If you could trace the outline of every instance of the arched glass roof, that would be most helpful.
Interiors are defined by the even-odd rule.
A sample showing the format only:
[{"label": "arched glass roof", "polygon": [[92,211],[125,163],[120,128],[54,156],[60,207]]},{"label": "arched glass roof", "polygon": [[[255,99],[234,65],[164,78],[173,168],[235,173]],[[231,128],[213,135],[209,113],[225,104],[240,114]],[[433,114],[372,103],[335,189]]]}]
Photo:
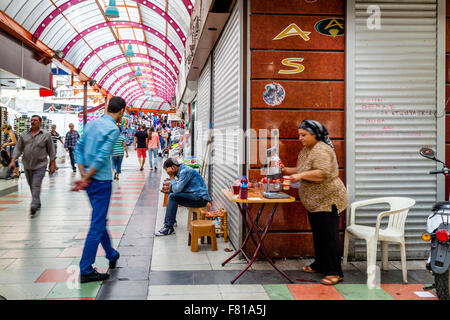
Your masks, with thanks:
[{"label": "arched glass roof", "polygon": [[[121,17],[113,19],[105,17],[105,11],[109,4],[109,0],[0,0],[0,9],[31,33],[35,39],[39,40],[55,51],[61,51],[65,59],[97,83],[109,93],[124,97],[131,106],[147,109],[168,110],[169,104],[163,101],[170,101],[174,93],[177,78],[180,71],[192,10],[196,0],[115,0]],[[126,57],[125,53],[130,44],[136,57]],[[134,76],[138,66],[142,72],[143,76]],[[145,79],[148,88],[141,88]],[[149,91],[152,96],[146,96]]]}]

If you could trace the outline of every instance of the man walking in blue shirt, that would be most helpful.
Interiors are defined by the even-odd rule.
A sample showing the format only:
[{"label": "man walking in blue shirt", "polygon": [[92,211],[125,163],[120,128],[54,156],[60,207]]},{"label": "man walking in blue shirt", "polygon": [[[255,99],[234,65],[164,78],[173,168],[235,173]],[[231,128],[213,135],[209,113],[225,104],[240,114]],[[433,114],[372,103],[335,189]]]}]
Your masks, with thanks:
[{"label": "man walking in blue shirt", "polygon": [[104,250],[109,261],[109,268],[114,269],[119,258],[119,253],[112,247],[110,238],[106,228],[107,222],[107,214],[112,192],[112,176],[111,157],[113,146],[119,135],[119,129],[117,123],[120,123],[126,106],[125,100],[119,97],[112,97],[109,103],[108,108],[104,116],[87,124],[85,128],[84,133],[75,148],[75,159],[79,169],[82,179],[75,182],[74,191],[86,189],[93,210],[92,215],[90,229],[86,239],[80,264],[80,282],[102,281],[109,277],[109,273],[99,273],[91,266],[94,264],[98,246],[100,242]]},{"label": "man walking in blue shirt", "polygon": [[191,208],[205,207],[211,200],[205,183],[201,175],[195,170],[185,165],[180,165],[174,158],[170,158],[165,161],[163,167],[171,179],[170,186],[164,188],[161,192],[169,193],[164,224],[163,228],[155,233],[156,236],[166,236],[174,233],[174,227],[178,206],[179,205]]}]

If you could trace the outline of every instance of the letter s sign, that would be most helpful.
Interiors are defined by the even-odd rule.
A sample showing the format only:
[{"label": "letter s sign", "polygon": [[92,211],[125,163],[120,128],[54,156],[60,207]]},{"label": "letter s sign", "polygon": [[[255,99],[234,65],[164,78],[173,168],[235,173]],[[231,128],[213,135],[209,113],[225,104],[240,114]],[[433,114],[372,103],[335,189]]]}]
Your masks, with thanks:
[{"label": "letter s sign", "polygon": [[282,64],[286,66],[292,67],[295,69],[287,70],[279,70],[278,74],[294,74],[303,72],[305,69],[304,65],[300,64],[300,62],[303,62],[304,58],[287,58],[282,60]]}]

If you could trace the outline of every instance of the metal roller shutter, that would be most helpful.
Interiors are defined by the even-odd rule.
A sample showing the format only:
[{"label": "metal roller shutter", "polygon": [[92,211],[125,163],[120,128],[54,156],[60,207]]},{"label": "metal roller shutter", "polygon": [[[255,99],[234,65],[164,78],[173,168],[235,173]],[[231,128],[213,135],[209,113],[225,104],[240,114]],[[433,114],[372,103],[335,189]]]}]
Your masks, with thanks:
[{"label": "metal roller shutter", "polygon": [[211,58],[209,58],[204,67],[198,81],[198,92],[197,97],[198,101],[196,109],[195,139],[196,143],[195,150],[195,155],[199,163],[201,164],[203,159],[207,141],[207,133],[209,128],[210,122],[210,109],[211,87]]},{"label": "metal roller shutter", "polygon": [[[401,196],[410,197],[416,200],[416,204],[408,215],[405,226],[407,259],[422,259],[428,256],[428,244],[421,240],[420,236],[425,229],[427,216],[438,195],[438,177],[427,172],[436,168],[435,162],[424,160],[418,153],[421,146],[431,146],[436,150],[442,148],[437,135],[438,122],[437,111],[437,0],[405,1],[384,0],[376,2],[381,14],[380,29],[368,28],[368,20],[375,13],[367,8],[375,3],[371,1],[357,0],[348,2],[348,18],[355,23],[347,28],[347,56],[349,65],[347,72],[349,79],[353,78],[347,89],[348,98],[353,101],[348,105],[347,167],[351,168],[346,176],[351,201],[390,196]],[[358,212],[356,224],[374,225],[378,214],[387,208],[382,206],[372,206]],[[358,240],[353,244],[355,259],[366,258],[366,242]],[[389,250],[390,257],[399,258],[398,246],[394,245]]]},{"label": "metal roller shutter", "polygon": [[210,178],[212,182],[212,197],[215,207],[224,207],[228,213],[228,223],[229,237],[234,246],[238,246],[241,238],[241,217],[236,205],[228,201],[220,191],[226,187],[228,182],[241,176],[240,167],[243,141],[239,134],[242,120],[241,114],[240,95],[240,20],[239,7],[237,4],[226,25],[214,51],[213,64],[213,125],[214,133],[212,174]]}]

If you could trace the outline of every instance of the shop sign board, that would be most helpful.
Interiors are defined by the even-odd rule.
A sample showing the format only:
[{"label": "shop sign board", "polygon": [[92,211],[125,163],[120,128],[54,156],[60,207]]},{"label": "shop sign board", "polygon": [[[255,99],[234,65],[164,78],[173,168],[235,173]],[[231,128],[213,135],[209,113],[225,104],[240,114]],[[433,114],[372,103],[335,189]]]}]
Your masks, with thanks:
[{"label": "shop sign board", "polygon": [[43,112],[46,113],[68,113],[77,114],[83,110],[83,106],[78,105],[64,104],[48,103],[44,103],[43,108]]}]

